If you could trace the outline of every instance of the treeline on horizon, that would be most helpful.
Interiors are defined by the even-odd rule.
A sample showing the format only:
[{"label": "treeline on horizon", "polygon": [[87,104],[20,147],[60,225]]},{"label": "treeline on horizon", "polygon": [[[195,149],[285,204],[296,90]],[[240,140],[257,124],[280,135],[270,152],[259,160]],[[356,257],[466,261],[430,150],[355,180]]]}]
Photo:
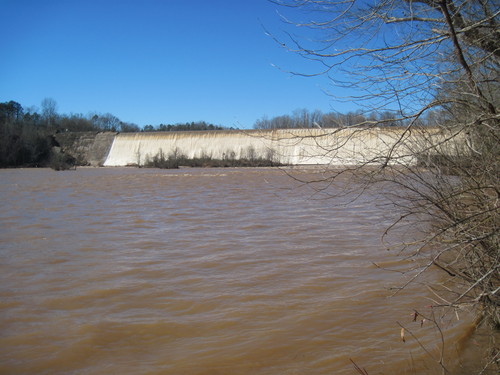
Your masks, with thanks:
[{"label": "treeline on horizon", "polygon": [[[265,116],[255,122],[254,129],[277,129],[300,128],[331,128],[350,127],[364,125],[375,125],[379,127],[394,127],[407,126],[411,120],[403,120],[401,115],[396,112],[388,111],[384,111],[380,112],[374,111],[367,112],[359,110],[345,113],[335,112],[324,113],[318,110],[314,111],[310,111],[306,109],[299,109],[294,111],[291,115],[287,114],[270,118]],[[444,120],[444,113],[434,111],[426,114],[426,116],[414,121],[413,125],[420,126],[436,126]]]},{"label": "treeline on horizon", "polygon": [[20,103],[12,101],[0,103],[0,168],[13,167],[45,167],[54,162],[54,157],[59,159],[60,155],[54,154],[54,147],[58,146],[54,135],[63,132],[119,132],[182,131],[222,130],[227,128],[202,121],[173,124],[161,124],[157,126],[147,125],[142,128],[136,124],[122,121],[117,117],[109,113],[91,113],[86,116],[79,114],[72,114],[66,115],[57,113],[57,104],[55,100],[48,98],[42,101],[40,110],[32,107],[25,109]]},{"label": "treeline on horizon", "polygon": [[[180,123],[174,124],[146,125],[141,128],[136,124],[122,121],[110,113],[91,113],[86,116],[79,114],[58,114],[55,100],[47,98],[42,101],[40,110],[32,107],[24,109],[21,104],[14,101],[0,103],[0,168],[11,167],[41,167],[48,166],[54,157],[54,147],[58,146],[54,135],[61,132],[138,132],[227,130],[232,128],[211,124],[204,121]],[[253,128],[258,129],[308,128],[320,127],[329,128],[348,126],[354,126],[367,123],[375,123],[381,126],[405,126],[404,122],[395,118],[395,114],[391,112],[376,112],[366,113],[359,111],[344,113],[332,112],[324,114],[320,111],[310,111],[306,109],[295,110],[291,115],[285,115],[269,118],[265,116],[255,122]],[[430,126],[437,124],[439,117],[435,113],[431,113],[425,118],[420,120],[419,125]]]}]

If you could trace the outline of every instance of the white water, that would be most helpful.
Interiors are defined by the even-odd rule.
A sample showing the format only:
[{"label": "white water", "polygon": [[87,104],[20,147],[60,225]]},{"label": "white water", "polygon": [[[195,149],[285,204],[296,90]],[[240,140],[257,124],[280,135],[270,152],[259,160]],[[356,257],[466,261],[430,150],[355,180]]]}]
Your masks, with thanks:
[{"label": "white water", "polygon": [[416,149],[422,149],[424,143],[428,141],[426,136],[406,133],[404,128],[375,128],[371,129],[345,129],[341,130],[303,129],[232,131],[166,132],[117,134],[104,166],[144,165],[147,160],[162,152],[166,157],[176,152],[190,158],[210,157],[214,159],[271,158],[278,163],[295,165],[318,164],[345,165],[372,162],[384,162],[389,151],[397,145],[391,154],[397,163],[411,164],[415,162],[414,156]]}]

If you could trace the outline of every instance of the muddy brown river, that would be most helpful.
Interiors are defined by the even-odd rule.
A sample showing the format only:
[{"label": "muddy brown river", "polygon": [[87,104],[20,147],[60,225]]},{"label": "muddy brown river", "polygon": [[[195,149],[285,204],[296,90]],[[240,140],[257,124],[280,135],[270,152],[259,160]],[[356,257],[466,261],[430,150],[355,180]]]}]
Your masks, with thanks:
[{"label": "muddy brown river", "polygon": [[[415,309],[431,314],[434,297],[421,280],[392,297],[391,287],[402,285],[410,275],[395,272],[415,265],[381,240],[382,233],[399,213],[384,197],[386,192],[368,192],[349,206],[340,199],[324,199],[277,169],[198,169],[162,170],[123,168],[82,168],[75,171],[57,172],[45,169],[0,170],[0,374],[154,374],[191,375],[358,374],[350,359],[371,374],[441,374],[441,369],[434,359],[442,345],[433,326],[411,321]],[[440,322],[446,338],[445,363],[454,373],[467,374],[480,358],[482,337],[471,334],[472,316],[462,312],[445,316]],[[411,225],[393,235],[392,241],[405,241],[416,235]],[[424,281],[440,280],[439,270],[431,270]],[[401,340],[401,324],[414,334]],[[296,170],[305,176],[312,171]]]}]

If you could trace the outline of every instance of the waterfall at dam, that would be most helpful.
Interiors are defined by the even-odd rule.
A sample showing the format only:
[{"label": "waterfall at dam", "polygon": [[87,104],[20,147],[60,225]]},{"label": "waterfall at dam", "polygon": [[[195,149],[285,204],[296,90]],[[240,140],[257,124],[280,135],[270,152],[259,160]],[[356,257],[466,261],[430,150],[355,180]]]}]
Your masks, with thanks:
[{"label": "waterfall at dam", "polygon": [[430,130],[416,134],[409,132],[404,128],[377,128],[365,129],[353,128],[351,129],[297,129],[212,131],[129,133],[117,134],[103,166],[140,166],[161,153],[167,157],[173,154],[182,155],[188,158],[237,159],[247,158],[252,159],[270,159],[281,164],[296,165],[316,164],[329,165],[346,165],[384,162],[389,151],[397,163],[411,164],[416,162],[416,149],[425,149]]}]

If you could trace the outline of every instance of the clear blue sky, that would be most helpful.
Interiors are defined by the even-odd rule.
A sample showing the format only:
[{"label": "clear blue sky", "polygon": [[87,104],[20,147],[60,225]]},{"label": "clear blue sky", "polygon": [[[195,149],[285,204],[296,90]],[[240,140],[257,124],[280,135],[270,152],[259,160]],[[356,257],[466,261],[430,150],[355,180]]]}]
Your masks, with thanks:
[{"label": "clear blue sky", "polygon": [[277,6],[264,0],[0,0],[2,45],[0,49],[0,102],[15,100],[25,107],[38,106],[44,98],[56,99],[59,113],[111,113],[124,121],[136,123],[140,126],[203,120],[212,123],[230,127],[251,128],[257,118],[291,113],[294,109],[303,108],[327,112],[333,109],[344,112],[353,108],[333,108],[331,100],[322,90],[330,89],[327,79],[297,77],[279,70],[273,64],[289,69],[305,71],[308,67],[307,62],[279,47],[265,32],[262,25],[277,34],[285,28],[276,12]]}]

